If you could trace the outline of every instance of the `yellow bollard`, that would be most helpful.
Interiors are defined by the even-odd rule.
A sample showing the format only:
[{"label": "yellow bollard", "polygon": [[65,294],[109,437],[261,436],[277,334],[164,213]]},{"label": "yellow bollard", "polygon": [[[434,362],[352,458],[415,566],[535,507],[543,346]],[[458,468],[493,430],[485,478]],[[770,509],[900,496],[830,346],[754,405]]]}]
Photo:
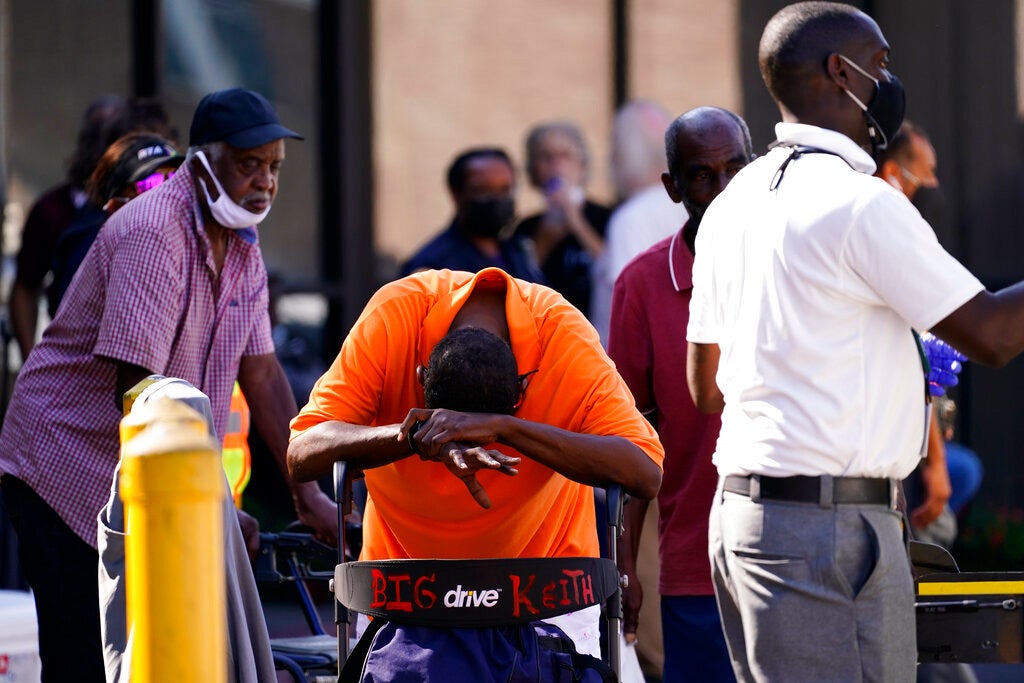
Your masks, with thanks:
[{"label": "yellow bollard", "polygon": [[185,681],[224,682],[227,674],[223,510],[224,486],[219,444],[208,435],[204,418],[179,400],[155,400],[123,421],[120,493],[125,506],[126,528],[126,600],[132,637],[131,680],[140,683],[157,683]]},{"label": "yellow bollard", "polygon": [[[137,399],[148,387],[157,382],[166,378],[164,375],[152,374],[142,380],[132,387],[122,395],[122,405],[123,415],[128,415]],[[125,443],[122,436],[122,445]]]}]

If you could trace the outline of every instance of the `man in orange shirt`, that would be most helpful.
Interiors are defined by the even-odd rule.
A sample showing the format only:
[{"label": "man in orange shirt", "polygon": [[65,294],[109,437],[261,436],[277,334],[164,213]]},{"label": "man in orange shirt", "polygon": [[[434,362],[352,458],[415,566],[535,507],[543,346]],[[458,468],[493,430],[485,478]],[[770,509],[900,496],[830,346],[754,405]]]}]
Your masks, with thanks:
[{"label": "man in orange shirt", "polygon": [[[599,556],[592,487],[619,483],[627,493],[649,500],[658,492],[664,451],[653,429],[636,409],[632,396],[601,347],[597,334],[580,312],[552,289],[513,278],[497,268],[477,272],[425,271],[388,284],[374,295],[351,331],[333,365],[314,387],[310,400],[293,422],[288,457],[290,473],[299,480],[314,479],[341,459],[365,470],[370,499],[365,510],[363,559]],[[524,389],[513,414],[428,410],[420,381],[434,347],[450,333],[468,327],[482,328],[510,345]],[[566,629],[581,652],[597,653],[597,611]]]}]

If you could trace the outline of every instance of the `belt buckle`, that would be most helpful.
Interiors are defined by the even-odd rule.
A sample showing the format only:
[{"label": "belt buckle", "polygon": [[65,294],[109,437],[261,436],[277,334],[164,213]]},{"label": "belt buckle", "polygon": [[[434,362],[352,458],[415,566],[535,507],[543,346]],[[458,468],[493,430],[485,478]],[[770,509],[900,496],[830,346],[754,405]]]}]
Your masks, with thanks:
[{"label": "belt buckle", "polygon": [[749,497],[752,502],[757,503],[762,503],[761,490],[761,477],[757,474],[751,474],[748,479],[749,483]]},{"label": "belt buckle", "polygon": [[819,506],[824,509],[829,509],[834,507],[834,481],[831,475],[824,474],[819,476]]}]

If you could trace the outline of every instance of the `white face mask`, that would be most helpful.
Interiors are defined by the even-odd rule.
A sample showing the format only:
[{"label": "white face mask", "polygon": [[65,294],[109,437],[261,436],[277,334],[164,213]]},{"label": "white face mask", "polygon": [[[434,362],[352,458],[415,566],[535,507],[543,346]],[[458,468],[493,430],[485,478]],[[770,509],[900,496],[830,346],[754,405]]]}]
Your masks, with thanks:
[{"label": "white face mask", "polygon": [[219,194],[217,201],[212,200],[204,181],[200,177],[200,183],[204,192],[208,206],[215,221],[226,228],[235,229],[242,229],[257,225],[268,215],[270,207],[260,213],[252,213],[233,201],[224,190],[213,172],[204,152],[199,150],[195,155],[205,167]]}]

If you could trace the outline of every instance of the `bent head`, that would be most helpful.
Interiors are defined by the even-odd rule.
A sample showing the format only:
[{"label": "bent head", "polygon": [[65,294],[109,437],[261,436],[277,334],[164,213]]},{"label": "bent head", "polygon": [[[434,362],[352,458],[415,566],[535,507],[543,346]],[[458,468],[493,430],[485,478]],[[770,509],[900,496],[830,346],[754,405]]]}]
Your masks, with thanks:
[{"label": "bent head", "polygon": [[689,213],[691,225],[696,228],[710,204],[725,188],[735,175],[753,159],[753,153],[749,130],[741,117],[727,110],[715,107],[701,107],[685,113],[671,123],[665,134],[665,148],[669,171],[662,175],[662,181],[667,192],[674,202],[682,203]]},{"label": "bent head", "polygon": [[428,409],[443,408],[463,412],[476,412],[512,414],[517,406],[520,396],[521,381],[517,374],[516,360],[508,343],[492,333],[478,327],[463,327],[449,332],[432,350],[427,367],[418,369],[418,376],[423,385],[426,404]]}]

